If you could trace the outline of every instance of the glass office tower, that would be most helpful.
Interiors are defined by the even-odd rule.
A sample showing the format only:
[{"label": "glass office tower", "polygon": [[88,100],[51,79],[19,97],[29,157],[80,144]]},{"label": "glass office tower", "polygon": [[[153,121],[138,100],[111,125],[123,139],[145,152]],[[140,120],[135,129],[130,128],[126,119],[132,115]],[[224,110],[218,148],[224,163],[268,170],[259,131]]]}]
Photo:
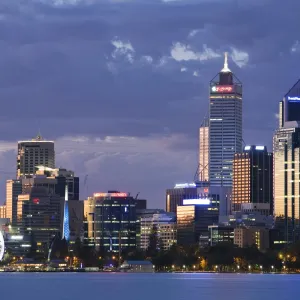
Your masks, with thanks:
[{"label": "glass office tower", "polygon": [[242,84],[228,67],[227,54],[225,54],[225,60],[224,67],[214,79],[210,83],[210,95],[209,118],[209,179],[211,187],[212,186],[232,187],[232,165],[235,152],[242,152]]},{"label": "glass office tower", "polygon": [[[272,214],[273,210],[273,155],[267,151],[267,147],[263,146],[252,146],[244,146],[244,152],[235,154],[233,165],[233,177],[232,200],[233,211],[241,211],[243,204],[253,204],[252,209],[255,210],[255,209],[265,211],[264,214]],[[267,205],[260,205],[265,204]]]},{"label": "glass office tower", "polygon": [[276,243],[288,244],[296,241],[300,239],[300,156],[300,79],[291,89],[280,103],[279,114],[279,128],[275,133],[273,138],[274,172],[274,205],[275,225],[280,233],[280,238]]},{"label": "glass office tower", "polygon": [[120,253],[124,250],[132,250],[136,248],[136,200],[127,193],[121,193],[117,191],[110,191],[107,193],[95,193],[93,197],[90,197],[84,201],[85,243],[105,253],[109,252]]}]

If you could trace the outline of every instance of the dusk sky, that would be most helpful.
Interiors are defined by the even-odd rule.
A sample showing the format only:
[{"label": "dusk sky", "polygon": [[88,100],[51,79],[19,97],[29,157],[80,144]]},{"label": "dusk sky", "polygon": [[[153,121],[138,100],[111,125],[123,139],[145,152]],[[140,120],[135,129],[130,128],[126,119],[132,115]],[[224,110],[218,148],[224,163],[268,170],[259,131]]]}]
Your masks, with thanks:
[{"label": "dusk sky", "polygon": [[[271,150],[273,132],[277,125],[278,102],[299,78],[300,52],[300,0],[111,0],[0,0],[0,97],[1,101],[0,152],[0,204],[5,198],[5,180],[15,176],[17,140],[33,138],[40,130],[45,139],[55,140],[57,166],[74,170],[81,179],[81,199],[92,193],[111,189],[130,192],[135,196],[140,191],[140,197],[148,199],[148,207],[165,207],[165,188],[171,188],[176,183],[192,181],[197,167],[198,145],[198,129],[208,109],[208,83],[223,67],[223,52],[229,51],[229,67],[243,83],[243,137],[247,144],[264,144]],[[87,185],[83,186],[84,178],[88,173]]]}]

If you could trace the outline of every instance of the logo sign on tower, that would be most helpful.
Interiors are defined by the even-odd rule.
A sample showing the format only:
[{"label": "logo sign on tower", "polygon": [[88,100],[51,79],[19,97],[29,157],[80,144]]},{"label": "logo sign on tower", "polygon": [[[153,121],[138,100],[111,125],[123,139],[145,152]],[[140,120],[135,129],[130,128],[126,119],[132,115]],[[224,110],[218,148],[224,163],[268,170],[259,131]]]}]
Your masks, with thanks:
[{"label": "logo sign on tower", "polygon": [[233,91],[234,90],[232,85],[220,85],[218,86],[212,86],[211,88],[211,92],[214,93],[232,93]]},{"label": "logo sign on tower", "polygon": [[300,97],[294,96],[293,97],[289,96],[288,95],[288,100],[291,101],[300,101]]}]

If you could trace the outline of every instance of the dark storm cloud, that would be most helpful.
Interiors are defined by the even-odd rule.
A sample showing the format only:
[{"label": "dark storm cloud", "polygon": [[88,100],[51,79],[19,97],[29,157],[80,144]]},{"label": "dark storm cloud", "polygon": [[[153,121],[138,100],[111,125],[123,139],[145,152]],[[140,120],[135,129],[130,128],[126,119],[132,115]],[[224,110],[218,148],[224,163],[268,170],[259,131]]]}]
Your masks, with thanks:
[{"label": "dark storm cloud", "polygon": [[[257,0],[176,1],[170,2],[140,0],[136,1],[14,0],[2,0],[0,4],[0,97],[2,105],[0,115],[0,134],[4,144],[18,139],[32,137],[40,129],[46,137],[59,140],[59,164],[75,169],[81,177],[91,171],[95,159],[99,165],[90,186],[90,193],[98,188],[97,177],[103,181],[101,188],[117,188],[109,184],[118,180],[124,184],[119,188],[135,190],[135,182],[146,196],[154,200],[157,205],[163,201],[163,188],[172,186],[175,180],[192,180],[196,167],[198,128],[208,108],[208,83],[222,67],[222,51],[229,51],[239,66],[230,59],[230,67],[244,84],[244,139],[246,143],[257,143],[271,145],[271,137],[277,121],[275,117],[279,100],[300,76],[297,67],[300,55],[297,44],[300,39],[299,1]],[[94,148],[93,137],[103,138],[107,136],[130,136],[138,138],[123,156],[124,142],[120,139],[118,151],[110,148],[111,140]],[[63,136],[83,136],[88,137],[85,147],[94,149],[88,153],[75,144],[73,151],[62,152],[67,143],[59,138]],[[2,166],[9,172],[14,164],[15,151],[3,149],[0,158]],[[165,155],[170,158],[167,165],[159,166],[165,159]],[[159,163],[152,167],[148,162],[156,159]],[[165,147],[165,137],[172,137]],[[107,153],[99,155],[103,146]],[[177,47],[176,57],[170,54]],[[2,177],[11,176],[3,170]],[[122,153],[114,156],[108,154],[118,152]],[[137,174],[143,169],[143,176]]]}]

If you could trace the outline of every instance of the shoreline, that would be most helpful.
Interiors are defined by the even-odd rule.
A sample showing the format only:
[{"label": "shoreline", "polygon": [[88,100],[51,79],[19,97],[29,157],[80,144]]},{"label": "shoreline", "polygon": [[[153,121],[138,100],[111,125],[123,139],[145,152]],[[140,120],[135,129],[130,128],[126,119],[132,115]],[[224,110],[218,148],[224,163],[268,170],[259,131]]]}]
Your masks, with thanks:
[{"label": "shoreline", "polygon": [[204,271],[177,271],[167,272],[163,271],[145,272],[135,272],[131,271],[127,272],[109,271],[100,271],[102,270],[97,271],[75,270],[0,270],[0,274],[3,273],[102,273],[108,274],[106,273],[115,274],[123,273],[132,274],[227,274],[246,275],[244,274],[251,275],[300,275],[300,271],[299,273],[295,272],[226,272]]}]

